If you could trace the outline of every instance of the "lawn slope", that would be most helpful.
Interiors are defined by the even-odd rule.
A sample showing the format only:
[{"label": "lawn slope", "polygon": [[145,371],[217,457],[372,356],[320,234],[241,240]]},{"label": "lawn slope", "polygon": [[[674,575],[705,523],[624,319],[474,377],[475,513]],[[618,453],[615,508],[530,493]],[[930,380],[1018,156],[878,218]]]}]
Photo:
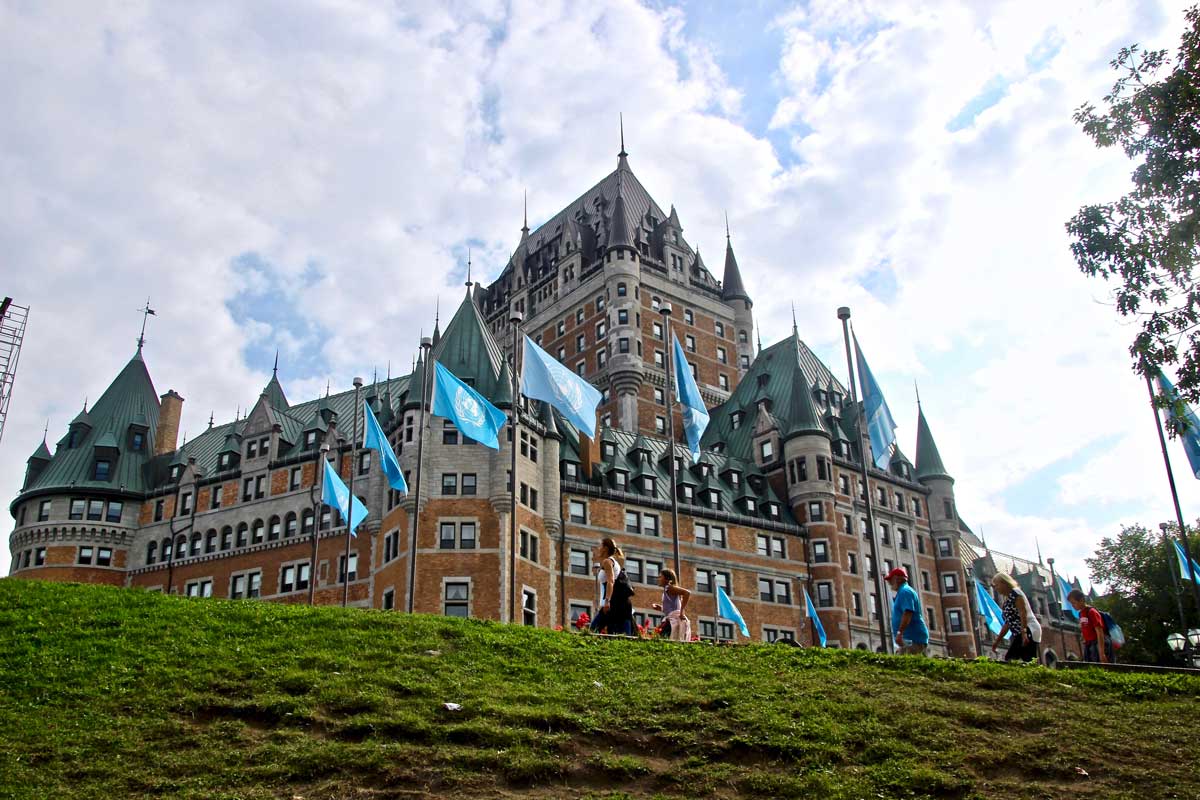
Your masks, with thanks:
[{"label": "lawn slope", "polygon": [[342,798],[503,797],[1139,798],[1200,797],[1195,741],[1200,680],[1178,675],[1116,675],[761,645],[729,647],[607,640],[566,633],[404,614],[164,597],[139,591],[5,580],[0,582],[0,797]]}]

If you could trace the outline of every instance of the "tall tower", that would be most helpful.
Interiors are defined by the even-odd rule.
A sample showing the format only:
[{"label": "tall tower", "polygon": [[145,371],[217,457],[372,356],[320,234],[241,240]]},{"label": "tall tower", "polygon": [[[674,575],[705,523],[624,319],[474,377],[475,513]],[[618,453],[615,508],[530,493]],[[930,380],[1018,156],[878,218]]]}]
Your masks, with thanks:
[{"label": "tall tower", "polygon": [[[961,554],[960,530],[953,488],[954,480],[946,471],[921,406],[918,403],[918,423],[916,451],[916,479],[930,490],[926,509],[930,525],[936,560],[938,589],[946,615],[947,644],[951,654],[959,656],[975,656],[973,628]],[[952,586],[946,585],[950,574],[955,575]]]},{"label": "tall tower", "polygon": [[727,220],[726,224],[727,242],[722,288],[722,299],[734,308],[736,336],[736,347],[739,376],[744,375],[755,355],[753,348],[754,322],[752,311],[753,303],[745,288],[731,243],[731,239]]},{"label": "tall tower", "polygon": [[624,174],[628,171],[625,151],[622,145],[617,173],[617,187],[608,228],[608,239],[603,258],[606,294],[609,299],[608,319],[612,329],[607,339],[610,350],[610,383],[617,402],[618,427],[629,432],[638,430],[638,397],[644,377],[642,359],[635,347],[641,336],[638,328],[641,273],[640,256],[632,238],[623,189]]}]

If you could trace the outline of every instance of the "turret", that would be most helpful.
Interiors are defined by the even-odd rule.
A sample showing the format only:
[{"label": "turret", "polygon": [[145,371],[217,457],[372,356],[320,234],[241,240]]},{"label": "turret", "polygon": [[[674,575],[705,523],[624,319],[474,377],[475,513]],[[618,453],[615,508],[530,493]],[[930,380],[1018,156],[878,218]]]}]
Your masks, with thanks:
[{"label": "turret", "polygon": [[744,374],[754,359],[753,342],[754,320],[752,312],[753,304],[744,285],[732,246],[727,221],[727,245],[722,286],[722,299],[734,309],[737,354],[739,374]]},{"label": "turret", "polygon": [[27,467],[25,479],[23,485],[23,490],[33,484],[44,469],[50,462],[52,457],[44,437],[41,443],[27,461]]},{"label": "turret", "polygon": [[638,428],[638,398],[644,375],[642,355],[637,350],[641,340],[640,327],[640,255],[632,239],[623,188],[623,175],[628,167],[617,169],[615,196],[612,203],[604,261],[604,269],[608,314],[607,346],[609,359],[608,368],[611,390],[617,402],[617,428],[635,432]]}]

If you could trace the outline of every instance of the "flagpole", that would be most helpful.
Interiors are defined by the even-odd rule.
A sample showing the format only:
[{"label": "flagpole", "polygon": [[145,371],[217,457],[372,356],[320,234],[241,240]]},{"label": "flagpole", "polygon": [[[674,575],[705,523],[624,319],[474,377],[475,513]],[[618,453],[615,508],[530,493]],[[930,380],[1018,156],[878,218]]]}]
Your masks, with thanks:
[{"label": "flagpole", "polygon": [[862,484],[867,518],[869,548],[875,572],[874,580],[878,601],[878,628],[885,654],[893,651],[892,643],[887,634],[884,622],[884,611],[886,596],[883,591],[881,578],[882,566],[878,557],[876,542],[876,530],[869,480],[868,464],[869,442],[866,438],[866,423],[864,409],[858,404],[854,364],[851,355],[849,329],[850,309],[846,307],[838,307],[837,316],[842,323],[847,364],[850,378],[851,404],[856,407]]},{"label": "flagpole", "polygon": [[419,409],[417,462],[414,494],[412,535],[409,553],[409,570],[407,608],[409,614],[414,612],[416,565],[422,480],[423,451],[424,447],[426,410],[429,375],[434,368],[431,355],[432,341],[429,337],[421,337],[420,347],[424,352],[425,368],[422,372],[421,392]]},{"label": "flagpole", "polygon": [[353,535],[354,502],[355,498],[354,491],[355,474],[357,471],[356,456],[358,432],[359,404],[360,389],[363,384],[363,379],[356,376],[353,380],[354,390],[354,405],[351,443],[350,476],[348,489],[349,497],[347,506],[348,516],[345,522],[347,526],[344,557],[345,575],[342,607],[347,607],[349,590],[351,539]]},{"label": "flagpole", "polygon": [[659,311],[664,321],[664,332],[668,354],[666,376],[666,397],[669,447],[669,469],[671,504],[673,560],[674,570],[677,580],[682,580],[681,573],[678,529],[679,525],[679,515],[677,491],[674,416],[674,395],[673,382],[675,366],[675,340],[671,328],[670,319],[673,312],[671,303],[663,301],[660,305]]},{"label": "flagpole", "polygon": [[1167,531],[1169,527],[1168,523],[1160,523],[1160,531],[1163,544],[1167,551],[1168,565],[1180,620],[1181,631],[1187,632],[1188,628],[1182,602],[1183,589],[1180,585],[1177,567],[1178,559],[1173,542]]},{"label": "flagpole", "polygon": [[[1156,427],[1169,483],[1179,532],[1179,538],[1182,540],[1186,563],[1192,585],[1192,592],[1197,611],[1200,614],[1200,586],[1197,582],[1197,576],[1178,496],[1177,489],[1162,427],[1162,421],[1155,403],[1155,395],[1151,381],[1149,369],[1146,369],[1144,375],[1155,419]],[[1184,627],[1186,633],[1186,623]]]},{"label": "flagpole", "polygon": [[312,555],[310,567],[309,586],[309,605],[315,605],[315,575],[318,553],[319,519],[320,514],[321,492],[317,487],[323,487],[323,479],[322,470],[331,445],[326,441],[322,441],[317,454],[314,466],[314,483],[309,495],[313,505]]},{"label": "flagpole", "polygon": [[509,583],[508,622],[513,622],[515,618],[516,600],[516,577],[518,537],[517,528],[518,488],[517,457],[519,430],[519,365],[520,325],[524,316],[518,311],[512,310],[509,320],[513,330],[512,371],[512,405],[510,410],[511,454],[510,466],[511,474],[510,489],[509,574]]}]

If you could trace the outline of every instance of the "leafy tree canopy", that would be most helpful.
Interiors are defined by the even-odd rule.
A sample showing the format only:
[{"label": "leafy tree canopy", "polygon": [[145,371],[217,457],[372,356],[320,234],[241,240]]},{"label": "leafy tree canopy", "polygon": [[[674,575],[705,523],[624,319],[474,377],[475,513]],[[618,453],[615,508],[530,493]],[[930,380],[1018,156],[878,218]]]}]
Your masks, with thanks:
[{"label": "leafy tree canopy", "polygon": [[[1136,165],[1132,175],[1132,191],[1114,202],[1084,206],[1067,224],[1073,254],[1082,272],[1113,284],[1117,314],[1135,319],[1140,326],[1130,349],[1136,371],[1143,374],[1171,366],[1177,374],[1177,387],[1183,400],[1200,404],[1200,289],[1194,276],[1200,251],[1200,6],[1185,12],[1188,26],[1174,60],[1166,50],[1144,51],[1135,45],[1121,49],[1111,65],[1120,75],[1100,110],[1091,103],[1079,107],[1074,118],[1100,148],[1119,146]],[[1177,433],[1183,423],[1177,415],[1169,415],[1171,429]],[[1169,405],[1165,397],[1158,397],[1159,406]]]}]

